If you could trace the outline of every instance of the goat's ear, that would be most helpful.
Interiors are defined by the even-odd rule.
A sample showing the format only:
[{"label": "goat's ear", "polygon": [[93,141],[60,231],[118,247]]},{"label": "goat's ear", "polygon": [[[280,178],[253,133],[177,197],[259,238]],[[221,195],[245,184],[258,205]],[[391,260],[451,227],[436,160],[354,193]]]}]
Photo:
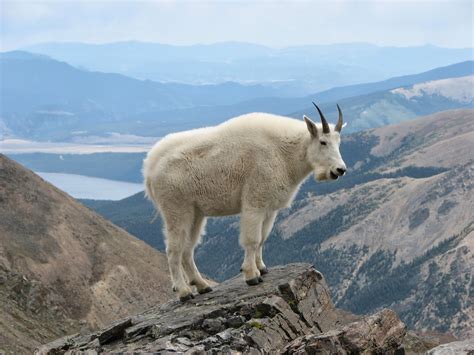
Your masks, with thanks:
[{"label": "goat's ear", "polygon": [[312,120],[305,115],[303,117],[306,123],[308,130],[313,138],[318,136],[318,133],[316,125]]}]

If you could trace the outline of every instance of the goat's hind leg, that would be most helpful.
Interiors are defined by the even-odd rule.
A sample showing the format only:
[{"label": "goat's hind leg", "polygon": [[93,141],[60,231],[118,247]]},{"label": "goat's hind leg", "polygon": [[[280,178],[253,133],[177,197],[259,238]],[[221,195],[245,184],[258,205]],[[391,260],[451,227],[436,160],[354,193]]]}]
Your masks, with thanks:
[{"label": "goat's hind leg", "polygon": [[162,213],[165,221],[166,229],[166,238],[167,244],[166,249],[170,273],[173,285],[173,290],[177,292],[180,301],[184,302],[192,298],[192,291],[185,279],[182,264],[184,250],[187,246],[191,231],[193,220],[193,212],[181,211],[177,209],[175,211],[162,209]]},{"label": "goat's hind leg", "polygon": [[190,285],[195,285],[197,289],[198,293],[203,294],[212,291],[212,289],[209,284],[201,275],[196,266],[194,259],[194,249],[199,240],[200,236],[205,225],[205,219],[200,213],[196,212],[194,218],[193,224],[191,229],[190,238],[186,241],[188,243],[184,249],[182,262],[184,271],[189,281]]}]

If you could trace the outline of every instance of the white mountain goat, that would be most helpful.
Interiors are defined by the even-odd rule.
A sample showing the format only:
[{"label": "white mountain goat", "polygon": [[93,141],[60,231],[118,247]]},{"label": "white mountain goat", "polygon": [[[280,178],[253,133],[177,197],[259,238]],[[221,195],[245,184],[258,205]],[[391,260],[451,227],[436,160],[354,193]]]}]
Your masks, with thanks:
[{"label": "white mountain goat", "polygon": [[339,119],[336,125],[329,124],[315,103],[322,123],[318,125],[304,115],[304,122],[285,117],[262,113],[253,113],[231,119],[217,126],[198,129],[167,135],[152,148],[144,161],[143,171],[147,195],[153,202],[163,217],[168,259],[173,286],[182,302],[193,297],[190,285],[195,285],[199,293],[205,293],[213,290],[199,272],[194,261],[194,249],[203,230],[207,216],[226,216],[240,213],[240,243],[245,252],[242,270],[248,285],[255,285],[262,281],[261,275],[268,273],[262,258],[263,245],[271,230],[278,210],[285,207],[289,207],[302,182],[313,171],[316,180],[334,180],[346,173],[346,166],[339,151],[341,130],[343,126],[342,113],[338,105]]}]

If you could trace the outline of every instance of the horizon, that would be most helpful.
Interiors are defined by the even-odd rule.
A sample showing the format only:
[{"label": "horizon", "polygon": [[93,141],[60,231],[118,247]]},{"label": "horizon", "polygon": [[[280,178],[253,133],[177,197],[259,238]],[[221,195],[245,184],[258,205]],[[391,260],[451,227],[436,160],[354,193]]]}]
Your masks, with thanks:
[{"label": "horizon", "polygon": [[129,40],[121,40],[106,42],[71,41],[60,41],[40,42],[8,50],[2,50],[0,52],[23,51],[28,51],[28,49],[38,46],[51,45],[80,45],[101,46],[119,44],[134,44],[157,45],[175,47],[190,47],[226,45],[232,44],[237,45],[251,45],[276,50],[282,50],[290,48],[319,47],[344,46],[357,45],[363,45],[381,48],[408,48],[431,47],[458,50],[473,49],[474,47],[474,42],[472,46],[462,47],[455,47],[443,46],[427,42],[425,43],[410,45],[387,45],[361,41],[359,42],[345,42],[323,43],[309,43],[296,45],[280,46],[273,46],[254,42],[238,41],[199,42],[184,44],[180,44],[142,40],[136,39],[131,39]]},{"label": "horizon", "polygon": [[30,1],[9,0],[1,2],[0,51],[9,51],[39,44],[54,42],[75,42],[93,44],[101,44],[133,41],[165,44],[177,46],[208,45],[225,42],[248,43],[277,49],[291,47],[339,44],[366,43],[384,47],[414,47],[430,45],[439,47],[460,49],[473,47],[473,4],[470,0],[444,1],[380,1],[368,0],[361,2],[350,0],[337,1],[293,2],[242,1],[230,2],[204,1],[167,1],[123,2],[78,0],[65,2],[55,1]]}]

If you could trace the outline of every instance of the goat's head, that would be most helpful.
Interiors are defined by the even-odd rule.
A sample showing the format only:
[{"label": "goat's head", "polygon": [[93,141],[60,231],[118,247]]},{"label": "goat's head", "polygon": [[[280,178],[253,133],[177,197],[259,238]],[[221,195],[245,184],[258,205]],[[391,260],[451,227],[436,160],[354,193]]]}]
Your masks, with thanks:
[{"label": "goat's head", "polygon": [[343,127],[343,114],[338,104],[337,107],[339,114],[339,118],[336,126],[328,123],[319,107],[313,102],[320,116],[321,124],[317,124],[305,115],[304,119],[307,125],[308,130],[311,136],[311,141],[308,147],[307,154],[307,158],[314,171],[315,179],[319,181],[326,180],[335,180],[344,175],[347,169],[340,153],[340,134]]}]

